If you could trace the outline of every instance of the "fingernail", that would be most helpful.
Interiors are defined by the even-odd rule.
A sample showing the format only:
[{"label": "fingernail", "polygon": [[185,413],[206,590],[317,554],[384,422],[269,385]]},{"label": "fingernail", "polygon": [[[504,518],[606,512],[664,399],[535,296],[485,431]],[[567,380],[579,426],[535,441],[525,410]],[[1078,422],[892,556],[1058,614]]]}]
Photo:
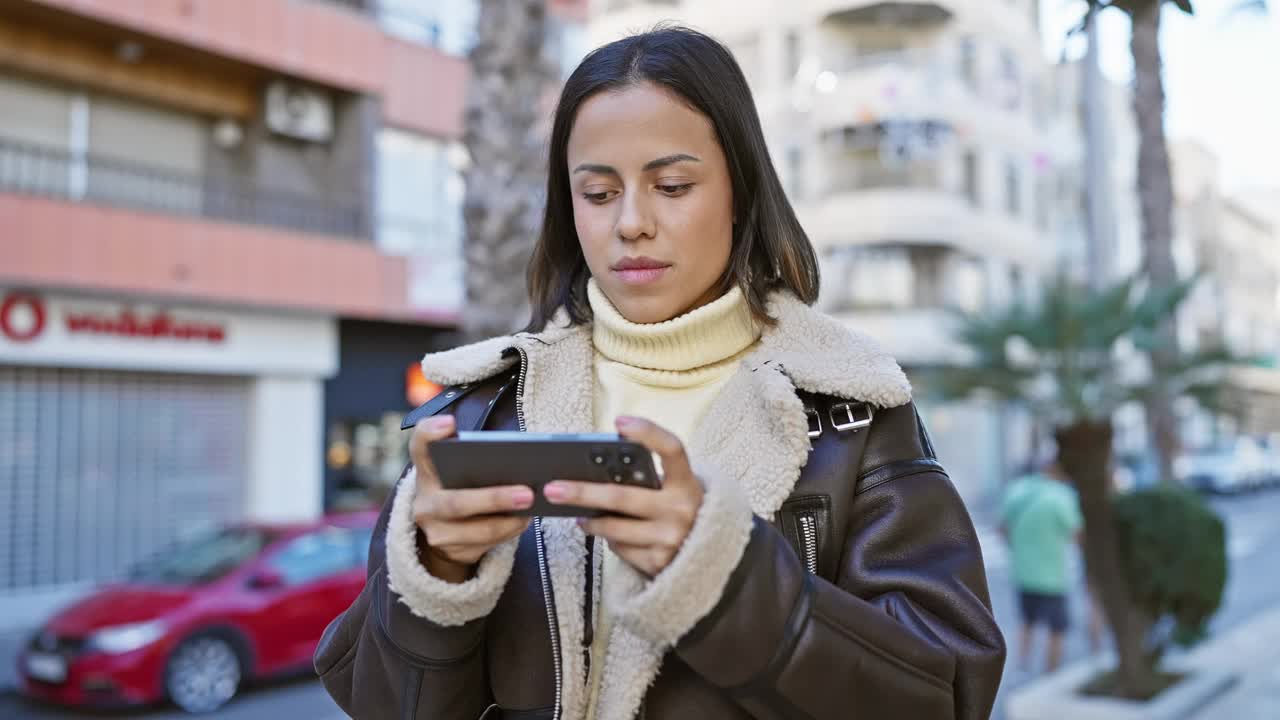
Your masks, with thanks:
[{"label": "fingernail", "polygon": [[527,508],[533,504],[534,498],[532,489],[525,487],[514,488],[510,493],[510,500],[514,508]]},{"label": "fingernail", "polygon": [[544,486],[543,493],[546,498],[551,501],[559,501],[565,499],[567,495],[567,489],[562,485],[553,481]]},{"label": "fingernail", "polygon": [[432,417],[431,428],[434,430],[438,430],[442,431],[451,429],[454,423],[454,418],[450,415]]},{"label": "fingernail", "polygon": [[576,524],[581,528],[585,528],[588,522],[588,518],[583,517],[579,517],[575,519]]},{"label": "fingernail", "polygon": [[622,427],[627,427],[635,424],[636,420],[635,418],[628,416],[620,416],[616,418],[616,422],[617,426]]}]

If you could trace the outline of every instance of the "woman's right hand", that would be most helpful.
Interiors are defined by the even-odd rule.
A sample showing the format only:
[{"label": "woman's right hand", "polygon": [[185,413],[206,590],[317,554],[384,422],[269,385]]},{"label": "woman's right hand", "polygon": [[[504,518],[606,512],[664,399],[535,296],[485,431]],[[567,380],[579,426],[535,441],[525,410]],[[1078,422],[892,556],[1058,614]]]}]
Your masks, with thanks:
[{"label": "woman's right hand", "polygon": [[416,494],[412,508],[414,520],[423,535],[419,540],[419,558],[430,575],[458,584],[469,579],[482,556],[493,547],[519,535],[528,527],[531,518],[508,514],[530,507],[534,500],[532,488],[520,485],[451,490],[443,488],[428,452],[429,443],[451,437],[457,425],[452,416],[437,416],[418,422],[409,443],[416,474]]}]

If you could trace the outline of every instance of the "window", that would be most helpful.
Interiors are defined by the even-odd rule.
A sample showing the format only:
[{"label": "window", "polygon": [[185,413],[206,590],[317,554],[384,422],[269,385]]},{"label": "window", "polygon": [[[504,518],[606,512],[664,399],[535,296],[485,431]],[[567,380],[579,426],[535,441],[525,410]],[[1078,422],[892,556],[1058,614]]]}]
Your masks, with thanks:
[{"label": "window", "polygon": [[886,188],[935,188],[938,184],[938,167],[933,158],[911,159],[895,159],[889,152],[878,147],[869,147],[850,150],[833,157],[828,165],[827,193],[835,193]]},{"label": "window", "polygon": [[977,152],[973,149],[965,151],[963,158],[963,192],[970,206],[977,208],[981,206],[980,166]]},{"label": "window", "polygon": [[1049,181],[1042,179],[1036,182],[1035,191],[1035,221],[1037,228],[1043,231],[1049,231],[1051,222],[1050,194]]},{"label": "window", "polygon": [[479,10],[477,0],[379,0],[378,10],[381,23],[387,31],[400,37],[436,47],[447,53],[464,56],[474,44]]},{"label": "window", "polygon": [[271,559],[270,566],[279,573],[288,585],[298,585],[307,583],[357,567],[364,561],[364,557],[358,555],[354,536],[351,530],[340,528],[327,528],[320,531],[309,533],[291,541]]},{"label": "window", "polygon": [[978,61],[976,40],[971,37],[961,38],[959,51],[960,55],[959,66],[962,79],[970,91],[977,92],[979,87]]},{"label": "window", "polygon": [[798,30],[793,29],[787,32],[785,39],[785,49],[784,82],[789,83],[797,76],[802,61],[800,35]]},{"label": "window", "polygon": [[1045,86],[1038,80],[1033,80],[1030,84],[1029,92],[1033,124],[1039,130],[1043,130],[1048,127],[1049,121],[1048,102],[1047,102]]},{"label": "window", "polygon": [[1021,86],[1020,71],[1017,57],[1010,49],[1003,49],[1000,56],[1000,76],[999,101],[1005,109],[1015,111],[1019,109],[1021,102]]},{"label": "window", "polygon": [[731,45],[731,50],[749,84],[755,85],[760,77],[760,44],[758,36],[752,35],[741,39]]},{"label": "window", "polygon": [[460,145],[397,130],[383,129],[377,139],[378,163],[377,242],[384,251],[411,257],[410,303],[418,307],[455,309],[461,305],[463,294],[463,227],[462,208],[464,187],[461,169],[465,162],[465,150]]},{"label": "window", "polygon": [[169,547],[138,563],[129,570],[128,575],[131,581],[171,585],[196,585],[214,581],[235,570],[256,556],[273,538],[264,530],[240,527],[221,530]]},{"label": "window", "polygon": [[946,305],[971,313],[980,311],[985,305],[987,289],[986,276],[982,261],[977,258],[954,254],[949,255],[948,281],[944,284],[949,288],[948,297],[945,298]]},{"label": "window", "polygon": [[911,260],[905,248],[895,247],[879,248],[858,248],[851,262],[846,293],[848,303],[854,307],[873,309],[878,308],[909,308],[913,300],[915,281]]},{"label": "window", "polygon": [[1006,165],[1005,176],[1005,198],[1006,210],[1011,216],[1018,217],[1021,213],[1021,184],[1019,167],[1015,161],[1009,160]]},{"label": "window", "polygon": [[787,172],[790,186],[789,191],[792,199],[802,199],[805,193],[804,172],[804,155],[801,147],[793,146],[787,149]]}]

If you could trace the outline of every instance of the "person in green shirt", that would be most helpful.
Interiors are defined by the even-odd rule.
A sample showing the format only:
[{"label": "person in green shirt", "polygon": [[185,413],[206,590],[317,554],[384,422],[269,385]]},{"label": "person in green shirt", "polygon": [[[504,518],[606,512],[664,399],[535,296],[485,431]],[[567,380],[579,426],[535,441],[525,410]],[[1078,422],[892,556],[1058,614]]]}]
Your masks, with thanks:
[{"label": "person in green shirt", "polygon": [[1066,475],[1056,463],[1051,463],[1040,472],[1030,474],[1014,482],[1007,490],[1001,507],[1001,529],[1010,546],[1014,581],[1018,591],[1022,620],[1019,647],[1019,663],[1024,670],[1029,669],[1029,659],[1036,626],[1045,625],[1050,630],[1046,671],[1053,671],[1060,664],[1063,648],[1063,636],[1069,625],[1066,598],[1070,580],[1067,563],[1069,544],[1079,541],[1082,519],[1078,498]]}]

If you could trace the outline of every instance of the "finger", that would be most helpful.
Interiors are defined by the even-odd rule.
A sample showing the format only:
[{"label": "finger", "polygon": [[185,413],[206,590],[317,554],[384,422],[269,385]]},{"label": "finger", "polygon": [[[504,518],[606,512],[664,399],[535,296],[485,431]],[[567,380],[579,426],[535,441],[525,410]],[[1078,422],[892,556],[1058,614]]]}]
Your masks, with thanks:
[{"label": "finger", "polygon": [[458,550],[472,550],[491,547],[518,535],[527,528],[531,518],[502,516],[491,516],[460,521],[439,523],[432,525],[424,532],[428,545],[441,551]]},{"label": "finger", "polygon": [[683,542],[682,532],[674,524],[633,519],[624,517],[606,516],[593,518],[581,518],[578,522],[586,533],[604,538],[609,541],[611,547],[617,544],[640,547],[662,546],[677,547]]},{"label": "finger", "polygon": [[438,487],[438,480],[434,466],[429,456],[428,447],[431,442],[447,438],[453,435],[456,428],[456,422],[452,416],[443,415],[425,419],[416,424],[410,440],[410,454],[416,470],[418,488]]},{"label": "finger", "polygon": [[653,489],[608,483],[556,480],[543,486],[543,496],[553,504],[582,506],[639,518],[651,518],[661,514],[661,493]]},{"label": "finger", "polygon": [[669,562],[673,555],[669,552],[657,547],[617,544],[610,542],[610,550],[633,568],[651,578],[657,575]]},{"label": "finger", "polygon": [[502,486],[451,490],[438,489],[424,497],[420,512],[425,518],[445,520],[463,520],[479,516],[499,514],[526,509],[534,503],[534,494],[531,488],[521,485]]},{"label": "finger", "polygon": [[683,444],[677,436],[652,422],[641,418],[621,416],[616,419],[616,426],[623,437],[628,440],[639,443],[658,455],[662,461],[664,478],[664,485],[667,478],[692,479],[693,474]]}]

